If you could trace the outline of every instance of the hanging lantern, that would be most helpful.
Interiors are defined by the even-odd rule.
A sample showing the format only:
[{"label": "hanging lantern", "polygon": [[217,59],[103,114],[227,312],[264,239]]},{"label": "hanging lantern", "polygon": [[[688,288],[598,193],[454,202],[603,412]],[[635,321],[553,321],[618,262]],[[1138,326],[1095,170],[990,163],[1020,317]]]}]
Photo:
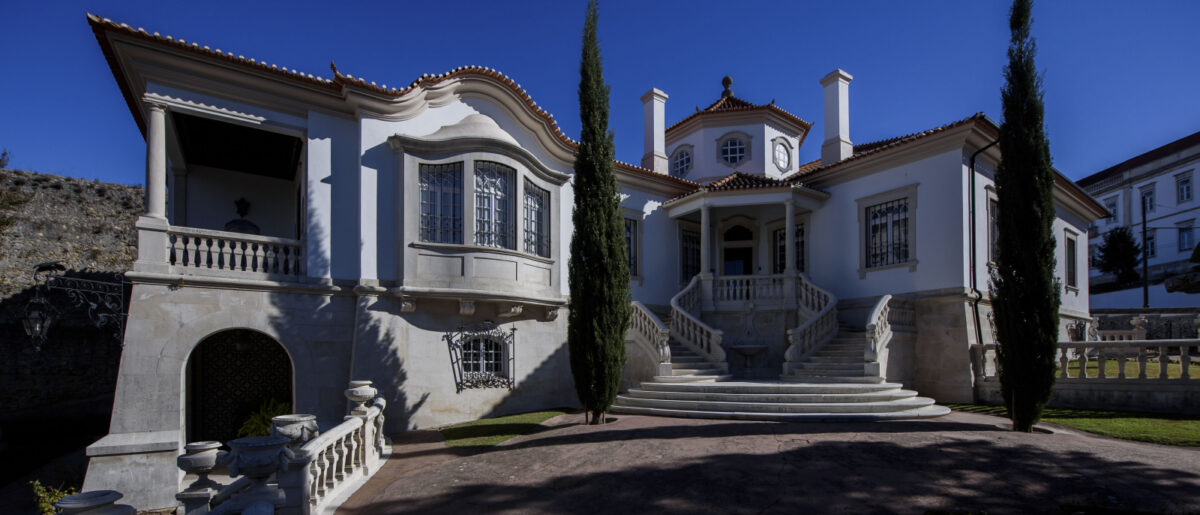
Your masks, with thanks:
[{"label": "hanging lantern", "polygon": [[53,315],[52,310],[44,298],[37,296],[27,306],[25,312],[25,316],[22,322],[26,333],[33,340],[39,344],[44,341],[49,328],[53,322]]}]

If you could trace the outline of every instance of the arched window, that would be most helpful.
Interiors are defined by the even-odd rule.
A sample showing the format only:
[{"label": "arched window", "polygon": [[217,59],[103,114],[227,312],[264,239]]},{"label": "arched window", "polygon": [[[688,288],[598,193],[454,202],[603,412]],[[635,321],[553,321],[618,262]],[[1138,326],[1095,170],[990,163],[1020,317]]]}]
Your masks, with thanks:
[{"label": "arched window", "polygon": [[690,146],[685,146],[677,150],[672,157],[671,162],[671,175],[677,177],[686,177],[692,166],[692,155]]}]

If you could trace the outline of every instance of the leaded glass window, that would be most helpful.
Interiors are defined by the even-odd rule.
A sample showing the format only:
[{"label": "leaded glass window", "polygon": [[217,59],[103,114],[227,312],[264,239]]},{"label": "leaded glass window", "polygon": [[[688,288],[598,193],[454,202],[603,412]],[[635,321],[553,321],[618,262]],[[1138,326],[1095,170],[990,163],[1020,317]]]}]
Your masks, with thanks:
[{"label": "leaded glass window", "polygon": [[626,218],[624,219],[625,237],[628,264],[631,276],[638,276],[638,267],[637,269],[638,257],[638,250],[637,245],[638,241],[637,234],[637,219]]},{"label": "leaded glass window", "polygon": [[419,238],[425,242],[463,244],[462,199],[462,183],[463,167],[462,162],[442,164],[422,164],[419,168],[419,183],[421,208]]},{"label": "leaded glass window", "polygon": [[549,242],[549,192],[536,186],[532,182],[525,180],[524,188],[524,251],[543,257],[549,257],[550,253]]},{"label": "leaded glass window", "polygon": [[700,235],[698,231],[685,230],[681,230],[680,237],[680,246],[681,274],[680,281],[685,282],[690,281],[692,277],[700,273]]},{"label": "leaded glass window", "polygon": [[730,138],[723,143],[720,148],[720,157],[723,162],[730,164],[736,164],[741,162],[746,156],[746,148],[744,143],[738,138]]},{"label": "leaded glass window", "polygon": [[515,233],[512,202],[515,172],[513,168],[495,162],[477,161],[475,165],[475,245],[511,249],[515,247]]},{"label": "leaded glass window", "polygon": [[908,214],[908,198],[899,199],[870,206],[866,208],[867,229],[866,234],[866,268],[890,265],[909,261],[910,230]]},{"label": "leaded glass window", "polygon": [[[783,273],[785,270],[786,254],[786,242],[785,237],[786,229],[778,229],[773,232],[773,238],[775,250],[774,268],[773,273]],[[795,261],[796,271],[805,272],[804,250],[805,246],[805,227],[803,223],[797,223],[795,227],[796,252]]]}]

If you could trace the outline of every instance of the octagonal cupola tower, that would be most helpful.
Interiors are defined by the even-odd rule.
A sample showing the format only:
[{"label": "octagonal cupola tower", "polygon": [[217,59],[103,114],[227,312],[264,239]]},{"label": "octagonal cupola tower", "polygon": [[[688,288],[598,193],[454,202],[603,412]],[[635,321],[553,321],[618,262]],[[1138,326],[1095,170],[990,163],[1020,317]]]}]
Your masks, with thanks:
[{"label": "octagonal cupola tower", "polygon": [[667,94],[657,89],[651,89],[642,97],[645,115],[645,151],[641,166],[657,172],[706,184],[736,172],[776,179],[795,172],[799,166],[797,162],[798,151],[809,131],[811,124],[775,105],[773,100],[766,104],[756,104],[735,96],[732,89],[733,78],[726,76],[721,80],[722,90],[718,99],[704,109],[697,107],[695,112],[670,126],[665,126],[665,106]]}]

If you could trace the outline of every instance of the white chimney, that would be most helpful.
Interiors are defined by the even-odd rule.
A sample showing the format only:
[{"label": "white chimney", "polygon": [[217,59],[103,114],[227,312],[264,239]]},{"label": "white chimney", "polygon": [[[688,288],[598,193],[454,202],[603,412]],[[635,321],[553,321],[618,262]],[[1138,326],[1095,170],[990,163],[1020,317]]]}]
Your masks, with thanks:
[{"label": "white chimney", "polygon": [[848,86],[853,77],[843,70],[837,69],[823,77],[820,82],[824,89],[824,124],[825,138],[821,148],[821,158],[822,164],[832,164],[849,158],[853,152],[853,146],[850,140],[849,129]]},{"label": "white chimney", "polygon": [[653,88],[640,97],[644,107],[644,153],[641,163],[642,167],[664,175],[668,173],[668,159],[665,153],[665,102],[669,96],[658,88]]}]

